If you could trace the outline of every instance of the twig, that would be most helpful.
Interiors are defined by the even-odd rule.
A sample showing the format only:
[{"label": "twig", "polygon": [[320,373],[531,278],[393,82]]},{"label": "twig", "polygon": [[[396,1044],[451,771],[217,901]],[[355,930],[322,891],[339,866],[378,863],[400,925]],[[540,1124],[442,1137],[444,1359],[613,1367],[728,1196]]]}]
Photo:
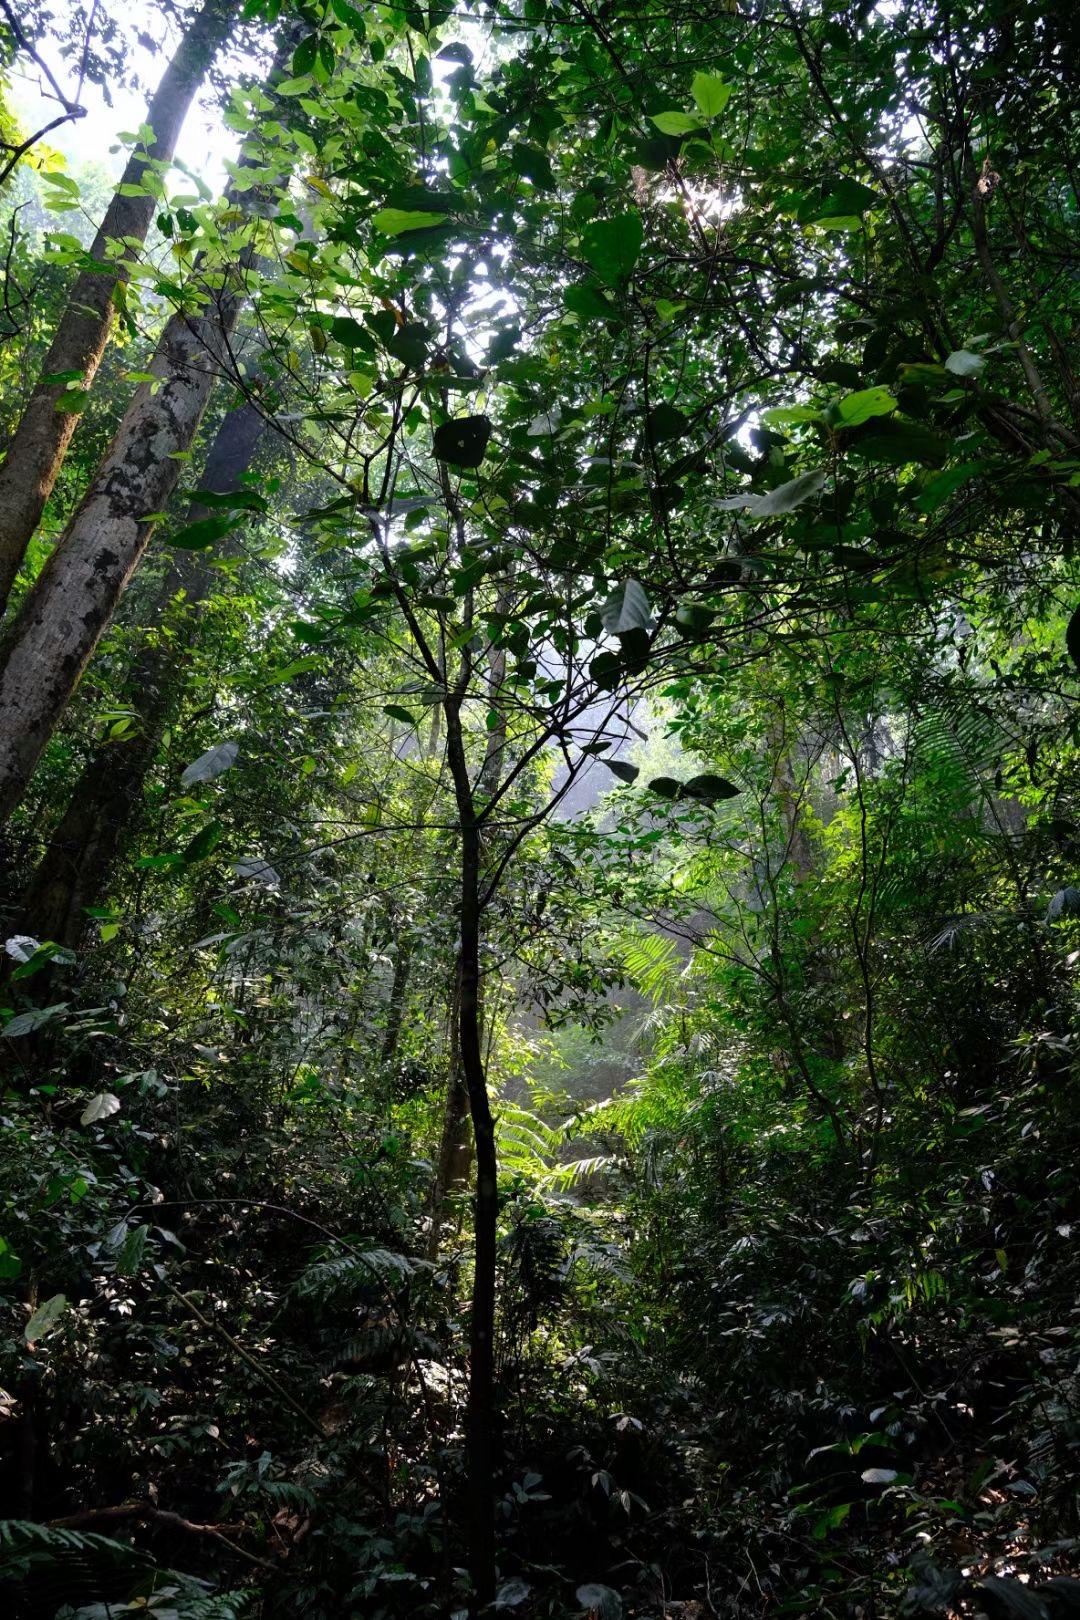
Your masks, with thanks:
[{"label": "twig", "polygon": [[217,1334],[263,1381],[267,1383],[292,1410],[322,1439],[328,1438],[327,1432],[319,1421],[301,1405],[277,1379],[268,1371],[222,1326],[204,1315],[189,1297],[164,1279],[164,1286],[179,1301],[209,1330]]}]

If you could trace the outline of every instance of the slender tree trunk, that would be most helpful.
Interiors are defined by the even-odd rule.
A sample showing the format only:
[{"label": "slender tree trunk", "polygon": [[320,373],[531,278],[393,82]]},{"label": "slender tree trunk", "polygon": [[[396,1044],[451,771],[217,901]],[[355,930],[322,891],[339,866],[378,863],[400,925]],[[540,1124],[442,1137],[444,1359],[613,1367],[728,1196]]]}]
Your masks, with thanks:
[{"label": "slender tree trunk", "polygon": [[380,1055],[383,1065],[389,1065],[395,1057],[403,1025],[404,1013],[411,968],[411,950],[407,942],[399,942],[393,972],[387,1010],[387,1020]]},{"label": "slender tree trunk", "polygon": [[459,909],[458,997],[460,1063],[473,1125],[476,1159],[476,1190],[474,1210],[474,1269],[470,1322],[470,1364],[466,1422],[469,1560],[475,1604],[480,1610],[493,1601],[495,1584],[495,1548],[493,1494],[494,1448],[494,1343],[497,1217],[497,1162],[494,1127],[482,1052],[480,982],[480,881],[481,839],[464,745],[460,695],[452,695],[445,702],[448,765],[455,789],[461,839]]},{"label": "slender tree trunk", "polygon": [[[186,640],[154,641],[135,661],[130,682],[130,704],[137,724],[130,738],[100,745],[84,767],[67,806],[24,893],[20,909],[21,926],[36,937],[76,947],[86,926],[86,908],[102,901],[131,814],[178,696],[187,644]],[[266,418],[246,401],[225,415],[207,457],[200,488],[217,493],[232,492],[249,466],[266,427]],[[159,620],[181,592],[189,610],[199,611],[213,587],[214,573],[207,553],[179,552],[162,585],[154,617]],[[187,518],[193,522],[207,512],[199,503],[192,503]]]},{"label": "slender tree trunk", "polygon": [[[469,1102],[460,1064],[460,1009],[458,991],[460,967],[456,969],[449,1045],[451,1057],[439,1153],[432,1196],[429,1250],[432,1260],[437,1256],[440,1238],[441,1217],[448,1192],[465,1183],[472,1160],[469,1121]],[[476,796],[482,800],[490,799],[499,787],[507,739],[506,710],[497,706],[506,673],[506,649],[496,648],[492,654],[488,678],[488,702],[497,709],[497,721],[488,733],[484,756],[476,781]],[[479,1036],[483,1044],[484,1018],[483,994],[481,983],[478,1006]],[[504,588],[498,599],[498,612],[508,612],[510,599],[509,588]]]},{"label": "slender tree trunk", "polygon": [[[147,154],[133,154],[89,252],[98,266],[108,262],[112,269],[86,269],[76,277],[64,313],[43,363],[41,375],[9,443],[0,470],[0,611],[4,609],[28,546],[56,480],[78,420],[78,415],[56,409],[57,402],[69,384],[48,382],[48,377],[75,372],[84,388],[89,387],[97,371],[113,321],[116,293],[136,248],[144,240],[158,203],[150,188],[141,195],[124,194],[124,187],[139,186],[156,163],[170,161],[191,102],[236,10],[237,0],[208,0],[188,30],[148,106],[147,119],[155,138]],[[110,251],[121,239],[130,243],[121,257],[110,259]]]}]

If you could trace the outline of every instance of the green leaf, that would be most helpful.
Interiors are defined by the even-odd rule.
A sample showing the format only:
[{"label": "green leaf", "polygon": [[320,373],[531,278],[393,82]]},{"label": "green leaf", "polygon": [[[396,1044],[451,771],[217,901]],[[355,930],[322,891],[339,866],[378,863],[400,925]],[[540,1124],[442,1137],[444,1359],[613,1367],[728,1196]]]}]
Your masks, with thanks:
[{"label": "green leaf", "polygon": [[117,1258],[116,1267],[119,1274],[126,1277],[134,1277],[142,1266],[148,1239],[151,1229],[149,1225],[142,1225],[128,1231]]},{"label": "green leaf", "polygon": [[612,773],[627,784],[634,784],[639,774],[639,768],[627,762],[615,759],[602,761]]},{"label": "green leaf", "polygon": [[450,465],[470,469],[478,467],[484,458],[492,429],[491,420],[485,415],[475,415],[469,417],[453,419],[437,428],[433,440],[433,452],[436,458]]},{"label": "green leaf", "polygon": [[90,398],[90,390],[81,388],[69,388],[59,396],[55,403],[54,409],[68,414],[79,414],[84,410]]},{"label": "green leaf", "polygon": [[567,287],[564,292],[564,301],[567,308],[585,320],[598,319],[610,320],[619,318],[619,311],[599,286],[591,283],[576,283]]},{"label": "green leaf", "polygon": [[721,115],[730,99],[733,87],[718,76],[698,71],[692,80],[691,91],[695,102],[702,115],[708,120]]},{"label": "green leaf", "polygon": [[79,193],[79,185],[71,176],[56,170],[42,171],[41,177],[47,182],[61,189],[70,195],[77,197]]},{"label": "green leaf", "polygon": [[826,226],[851,220],[858,226],[862,214],[883,204],[885,199],[877,192],[857,181],[846,178],[840,181],[834,191],[823,199],[807,199],[798,210],[799,223]]},{"label": "green leaf", "polygon": [[68,1307],[66,1296],[58,1293],[46,1301],[36,1309],[24,1327],[23,1335],[26,1343],[31,1344],[38,1342],[54,1330]]},{"label": "green leaf", "polygon": [[932,479],[916,499],[915,504],[920,511],[929,514],[937,510],[952,493],[976,474],[983,470],[983,462],[967,462],[945,470]]},{"label": "green leaf", "polygon": [[628,579],[616,588],[600,607],[599,614],[604,629],[610,634],[621,635],[634,630],[648,630],[653,622],[649,600],[642,586],[635,579]]},{"label": "green leaf", "polygon": [[650,120],[661,133],[670,136],[683,137],[700,131],[703,126],[700,118],[674,109],[653,115]]},{"label": "green leaf", "polygon": [[577,1587],[575,1595],[577,1602],[597,1620],[622,1620],[623,1606],[620,1595],[613,1589],[603,1584],[590,1582]]},{"label": "green leaf", "polygon": [[2,1032],[4,1038],[19,1038],[33,1033],[52,1022],[69,1009],[66,1002],[42,1008],[34,1008],[22,1013],[17,1014],[8,1021]]},{"label": "green leaf", "polygon": [[291,61],[291,70],[292,76],[297,78],[309,74],[314,67],[318,51],[318,40],[316,34],[311,34],[300,43],[294,52]]},{"label": "green leaf", "polygon": [[388,704],[383,707],[383,712],[392,718],[399,720],[415,728],[418,723],[414,714],[403,706],[395,704]]},{"label": "green leaf", "polygon": [[682,783],[677,779],[665,776],[651,779],[646,785],[648,790],[670,800],[675,800],[679,798],[682,792]]},{"label": "green leaf", "polygon": [[614,286],[628,279],[636,265],[643,242],[643,228],[640,215],[634,210],[610,219],[593,221],[583,231],[581,246],[582,255],[602,279]]},{"label": "green leaf", "polygon": [[445,224],[445,214],[428,211],[416,211],[393,208],[383,208],[372,217],[371,223],[381,234],[393,237],[407,232]]},{"label": "green leaf", "polygon": [[840,400],[837,409],[842,422],[845,426],[856,426],[872,418],[891,414],[897,407],[897,402],[888,389],[881,387],[873,387],[850,394]]},{"label": "green leaf", "polygon": [[205,550],[224,537],[236,526],[235,519],[230,513],[198,520],[181,528],[168,537],[169,544],[181,549],[192,550]]},{"label": "green leaf", "polygon": [[220,820],[215,819],[204,825],[183,850],[184,861],[191,864],[205,859],[215,850],[223,835],[224,827]]},{"label": "green leaf", "polygon": [[683,412],[667,402],[662,402],[652,409],[646,418],[646,434],[650,443],[655,445],[662,442],[683,437],[689,430],[690,424]]},{"label": "green leaf", "polygon": [[267,500],[252,490],[239,490],[228,492],[198,489],[191,496],[192,503],[201,505],[207,508],[261,513],[265,513],[270,509]]},{"label": "green leaf", "polygon": [[894,417],[877,419],[864,435],[854,437],[846,447],[846,453],[866,460],[898,466],[916,462],[940,467],[949,455],[950,443],[931,429],[921,424]]}]

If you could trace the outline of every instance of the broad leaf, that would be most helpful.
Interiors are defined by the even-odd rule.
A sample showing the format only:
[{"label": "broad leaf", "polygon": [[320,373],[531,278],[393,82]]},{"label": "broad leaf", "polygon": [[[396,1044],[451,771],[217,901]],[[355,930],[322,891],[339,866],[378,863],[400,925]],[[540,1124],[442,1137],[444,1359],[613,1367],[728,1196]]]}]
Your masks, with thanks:
[{"label": "broad leaf", "polygon": [[67,1002],[40,1008],[34,1008],[16,1015],[7,1022],[2,1033],[5,1038],[19,1038],[33,1033],[54,1021],[69,1009]]},{"label": "broad leaf", "polygon": [[682,796],[711,804],[740,795],[741,789],[726,779],[712,773],[702,773],[688,780],[682,787]]},{"label": "broad leaf", "polygon": [[651,121],[661,133],[670,136],[682,137],[698,132],[702,127],[701,119],[692,115],[671,109],[652,116]]},{"label": "broad leaf", "polygon": [[201,755],[184,769],[180,779],[182,787],[187,788],[201,782],[211,781],[230,769],[235,765],[238,755],[239,744],[235,741],[230,740],[214,746]]},{"label": "broad leaf", "polygon": [[1065,636],[1067,650],[1074,663],[1080,669],[1080,605],[1072,613],[1067,626]]},{"label": "broad leaf", "polygon": [[433,452],[436,458],[450,465],[470,469],[478,467],[483,460],[492,430],[491,420],[485,415],[474,415],[444,423],[436,429],[433,441]]},{"label": "broad leaf", "polygon": [[691,90],[695,102],[703,116],[707,119],[717,117],[724,111],[732,92],[733,87],[718,76],[699,71],[693,78]]},{"label": "broad leaf", "polygon": [[623,1609],[621,1597],[614,1589],[599,1583],[587,1583],[578,1587],[575,1594],[577,1602],[596,1620],[621,1620]]},{"label": "broad leaf", "polygon": [[839,416],[845,426],[856,426],[872,418],[891,414],[897,407],[897,401],[885,387],[874,387],[851,394],[842,399],[837,407]]},{"label": "broad leaf", "polygon": [[650,604],[643,587],[635,579],[628,579],[616,588],[599,609],[599,614],[604,630],[611,634],[620,635],[636,629],[649,630],[653,622]]},{"label": "broad leaf", "polygon": [[68,1307],[68,1303],[64,1294],[58,1294],[53,1296],[37,1308],[25,1325],[23,1335],[25,1342],[31,1345],[44,1338],[55,1329]]},{"label": "broad leaf", "polygon": [[613,285],[627,280],[635,267],[643,242],[643,229],[640,215],[633,210],[611,219],[594,221],[585,228],[582,237],[581,254],[603,280]]},{"label": "broad leaf", "polygon": [[376,213],[372,218],[371,224],[383,235],[393,237],[411,231],[445,224],[445,214],[422,210],[414,211],[395,208],[385,208]]},{"label": "broad leaf", "polygon": [[820,492],[826,480],[827,474],[823,468],[802,475],[760,496],[748,494],[728,498],[718,503],[724,509],[746,508],[754,517],[768,517],[786,515]]},{"label": "broad leaf", "polygon": [[84,1108],[80,1116],[80,1124],[85,1125],[97,1124],[110,1117],[119,1111],[121,1106],[119,1098],[112,1093],[102,1092],[91,1098]]},{"label": "broad leaf", "polygon": [[169,544],[181,549],[192,550],[203,550],[208,548],[231,532],[236,527],[236,520],[230,512],[222,515],[205,518],[182,527],[168,537]]},{"label": "broad leaf", "polygon": [[960,349],[949,354],[944,363],[947,370],[952,374],[963,377],[969,377],[977,375],[985,366],[986,362],[984,357],[965,349]]}]

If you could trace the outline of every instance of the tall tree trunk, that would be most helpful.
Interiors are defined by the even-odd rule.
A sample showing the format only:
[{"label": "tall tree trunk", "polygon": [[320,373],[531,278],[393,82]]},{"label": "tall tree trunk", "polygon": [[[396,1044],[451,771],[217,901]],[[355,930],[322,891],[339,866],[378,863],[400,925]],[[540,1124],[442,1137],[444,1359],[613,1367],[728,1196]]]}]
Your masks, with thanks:
[{"label": "tall tree trunk", "polygon": [[[142,195],[125,194],[124,187],[139,186],[154,163],[171,161],[190,104],[236,12],[237,0],[209,0],[191,24],[149,104],[146,118],[155,135],[148,153],[132,155],[89,252],[98,266],[109,261],[111,270],[87,269],[78,274],[42,367],[42,373],[8,445],[0,471],[0,613],[6,605],[14,580],[58,475],[79,416],[56,409],[57,402],[69,384],[47,382],[49,376],[77,372],[83,387],[89,387],[96,373],[112,326],[117,288],[138,245],[144,241],[158,201],[149,189]],[[121,258],[108,260],[109,249],[123,239],[131,243]]]},{"label": "tall tree trunk", "polygon": [[[439,1152],[432,1191],[429,1253],[432,1260],[437,1257],[441,1232],[441,1219],[447,1196],[452,1190],[465,1184],[472,1159],[469,1101],[460,1063],[460,1008],[458,994],[460,962],[455,971],[455,990],[452,998],[449,1042],[450,1064]],[[507,719],[505,709],[497,705],[506,673],[506,650],[496,647],[492,652],[487,684],[489,704],[497,713],[496,724],[488,731],[484,756],[476,781],[476,797],[482,801],[490,800],[498,790],[507,740]],[[482,1044],[484,1028],[483,986],[481,982],[478,1005],[479,1036]],[[509,612],[510,592],[507,586],[500,593],[496,609],[503,613]]]},{"label": "tall tree trunk", "polygon": [[[130,705],[137,723],[132,735],[120,741],[100,745],[83,769],[68,804],[22,897],[20,925],[36,937],[76,947],[86,926],[86,907],[101,903],[131,813],[177,699],[187,640],[155,640],[135,660],[130,681]],[[200,487],[215,493],[233,492],[251,462],[267,424],[264,416],[247,401],[225,414],[207,456]],[[199,611],[212,589],[214,573],[207,553],[180,552],[169,570],[159,596],[155,618],[159,620],[182,591],[189,610]],[[194,502],[188,512],[189,522],[205,515],[207,509]]]},{"label": "tall tree trunk", "polygon": [[495,1552],[493,1491],[494,1361],[497,1213],[497,1162],[494,1126],[482,1053],[480,981],[480,884],[481,838],[464,744],[460,694],[451,694],[445,702],[448,764],[455,791],[461,840],[459,901],[458,1008],[461,1073],[468,1096],[476,1153],[476,1189],[474,1211],[474,1269],[470,1321],[470,1363],[466,1423],[467,1503],[470,1571],[476,1608],[483,1609],[494,1600]]}]

